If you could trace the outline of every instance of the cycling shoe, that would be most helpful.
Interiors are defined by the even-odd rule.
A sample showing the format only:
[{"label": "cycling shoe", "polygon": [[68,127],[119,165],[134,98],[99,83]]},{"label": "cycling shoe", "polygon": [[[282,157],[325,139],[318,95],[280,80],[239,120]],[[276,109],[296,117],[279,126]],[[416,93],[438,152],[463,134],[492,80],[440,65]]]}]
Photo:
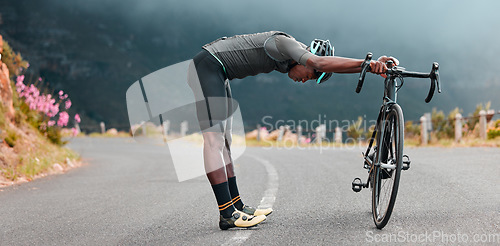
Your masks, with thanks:
[{"label": "cycling shoe", "polygon": [[271,208],[261,209],[255,208],[245,205],[241,211],[248,214],[256,216],[263,215],[267,216],[273,212],[273,209]]},{"label": "cycling shoe", "polygon": [[230,228],[237,227],[247,228],[255,226],[260,223],[266,219],[266,216],[264,215],[255,216],[244,213],[240,211],[236,211],[234,212],[233,212],[232,216],[228,218],[225,218],[221,215],[220,217],[219,226],[221,230],[226,230]]}]

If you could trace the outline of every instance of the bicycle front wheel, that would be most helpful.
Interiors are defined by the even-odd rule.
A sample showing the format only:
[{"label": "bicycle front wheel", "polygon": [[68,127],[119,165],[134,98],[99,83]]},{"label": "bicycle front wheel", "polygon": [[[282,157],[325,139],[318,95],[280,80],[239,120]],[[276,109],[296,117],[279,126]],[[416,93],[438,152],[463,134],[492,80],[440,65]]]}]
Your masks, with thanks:
[{"label": "bicycle front wheel", "polygon": [[391,106],[386,114],[386,117],[379,122],[379,133],[377,139],[378,150],[375,159],[377,164],[374,168],[372,175],[373,180],[372,197],[372,212],[374,221],[378,229],[382,229],[387,223],[392,213],[396,198],[399,184],[403,161],[404,125],[402,109],[399,105],[395,104]]}]

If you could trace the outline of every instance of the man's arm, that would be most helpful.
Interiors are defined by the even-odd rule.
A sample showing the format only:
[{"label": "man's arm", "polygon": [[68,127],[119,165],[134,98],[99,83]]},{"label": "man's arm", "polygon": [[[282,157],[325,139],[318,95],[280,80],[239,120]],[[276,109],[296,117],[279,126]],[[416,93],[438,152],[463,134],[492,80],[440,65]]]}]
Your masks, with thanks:
[{"label": "man's arm", "polygon": [[[289,57],[301,64],[311,67],[318,71],[323,72],[346,73],[357,73],[361,72],[361,65],[364,60],[335,56],[318,56],[311,53],[301,46],[298,41],[283,35],[275,36],[277,49],[286,57]],[[393,60],[396,65],[400,63],[398,60],[392,57],[381,56],[377,61],[371,61],[370,67],[372,73],[381,74],[386,72],[387,68],[385,64],[388,60]]]},{"label": "man's arm", "polygon": [[[318,71],[324,72],[345,73],[357,73],[361,72],[361,64],[365,61],[361,59],[357,59],[335,56],[318,56],[314,55],[309,57],[306,63],[306,66],[311,67]],[[389,60],[395,61],[395,64],[399,64],[396,58],[383,56],[376,61],[371,61],[370,65],[372,73],[381,74],[386,72],[387,68],[385,63]]]}]

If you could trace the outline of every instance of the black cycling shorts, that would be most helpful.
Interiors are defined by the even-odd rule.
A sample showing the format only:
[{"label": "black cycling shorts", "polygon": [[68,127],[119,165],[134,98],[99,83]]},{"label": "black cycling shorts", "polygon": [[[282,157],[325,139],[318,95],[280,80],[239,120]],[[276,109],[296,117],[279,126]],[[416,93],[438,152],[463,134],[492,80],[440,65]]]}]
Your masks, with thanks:
[{"label": "black cycling shorts", "polygon": [[[224,132],[225,127],[233,112],[234,108],[229,82],[224,71],[222,64],[206,50],[201,50],[193,59],[194,64],[198,78],[197,79],[192,77],[188,79],[189,85],[193,91],[196,101],[196,110],[198,119],[202,132],[211,131]],[[201,87],[201,94],[196,92],[200,90]]]}]

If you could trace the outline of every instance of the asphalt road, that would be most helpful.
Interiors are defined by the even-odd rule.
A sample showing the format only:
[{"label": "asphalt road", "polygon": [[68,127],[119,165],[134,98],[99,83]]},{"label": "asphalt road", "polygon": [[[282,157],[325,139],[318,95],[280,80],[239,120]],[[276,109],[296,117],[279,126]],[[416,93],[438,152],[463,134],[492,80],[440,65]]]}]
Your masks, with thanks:
[{"label": "asphalt road", "polygon": [[377,230],[372,221],[369,189],[356,194],[350,189],[353,177],[366,177],[360,155],[361,149],[341,148],[317,149],[247,148],[243,156],[235,162],[238,181],[243,201],[251,206],[272,205],[275,211],[265,222],[251,229],[233,229],[222,231],[218,229],[218,212],[213,193],[205,176],[179,183],[166,147],[136,144],[129,139],[78,138],[72,141],[70,147],[80,152],[88,164],[65,174],[52,176],[24,184],[0,189],[0,245],[341,245],[369,245],[387,242],[411,245],[418,243],[443,245],[500,244],[500,148],[406,148],[404,152],[412,158],[411,169],[403,173],[396,205],[389,224],[382,230]]}]

